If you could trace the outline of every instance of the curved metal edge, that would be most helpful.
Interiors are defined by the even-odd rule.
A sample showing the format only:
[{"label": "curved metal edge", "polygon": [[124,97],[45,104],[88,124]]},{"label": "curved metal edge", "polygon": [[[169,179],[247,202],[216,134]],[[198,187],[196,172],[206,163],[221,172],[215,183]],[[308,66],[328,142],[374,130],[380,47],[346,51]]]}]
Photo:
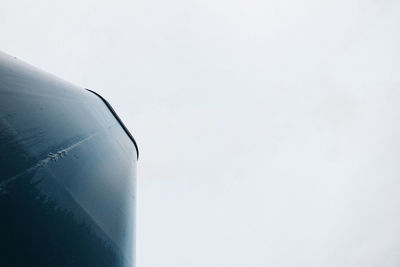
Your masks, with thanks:
[{"label": "curved metal edge", "polygon": [[136,142],[134,138],[128,129],[124,124],[120,118],[112,107],[110,103],[99,94],[96,92],[92,90],[85,88],[88,91],[94,94],[100,98],[105,104],[109,109],[121,126],[133,143],[135,147],[137,154],[137,161],[139,158],[139,150]]}]

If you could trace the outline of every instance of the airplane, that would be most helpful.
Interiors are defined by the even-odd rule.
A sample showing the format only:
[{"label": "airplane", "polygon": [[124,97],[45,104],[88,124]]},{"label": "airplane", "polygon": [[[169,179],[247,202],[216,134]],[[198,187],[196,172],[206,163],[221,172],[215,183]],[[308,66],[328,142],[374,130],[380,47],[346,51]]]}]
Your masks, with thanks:
[{"label": "airplane", "polygon": [[12,56],[0,52],[0,250],[0,266],[80,266],[135,267],[135,214],[136,192],[136,169],[139,153],[138,147],[132,135],[108,102],[94,91],[79,87],[36,68]]}]

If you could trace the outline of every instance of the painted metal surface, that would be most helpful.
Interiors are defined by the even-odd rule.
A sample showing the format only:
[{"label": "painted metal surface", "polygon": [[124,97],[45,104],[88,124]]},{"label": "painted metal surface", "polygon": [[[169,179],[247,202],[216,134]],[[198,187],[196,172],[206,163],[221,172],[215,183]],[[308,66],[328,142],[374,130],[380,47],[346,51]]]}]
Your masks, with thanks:
[{"label": "painted metal surface", "polygon": [[0,266],[134,266],[135,190],[137,148],[108,107],[98,96],[86,90],[77,87],[34,68],[10,56],[0,54],[0,249]]}]

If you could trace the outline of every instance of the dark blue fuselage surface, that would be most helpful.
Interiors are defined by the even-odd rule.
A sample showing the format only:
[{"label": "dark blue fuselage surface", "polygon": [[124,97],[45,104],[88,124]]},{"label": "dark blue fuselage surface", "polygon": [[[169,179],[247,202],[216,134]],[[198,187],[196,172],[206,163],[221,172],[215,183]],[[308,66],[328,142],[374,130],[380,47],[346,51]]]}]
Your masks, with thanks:
[{"label": "dark blue fuselage surface", "polygon": [[134,266],[135,190],[137,151],[136,146],[109,108],[97,95],[42,72],[14,58],[0,53],[0,248],[0,266],[86,266],[129,267]]}]

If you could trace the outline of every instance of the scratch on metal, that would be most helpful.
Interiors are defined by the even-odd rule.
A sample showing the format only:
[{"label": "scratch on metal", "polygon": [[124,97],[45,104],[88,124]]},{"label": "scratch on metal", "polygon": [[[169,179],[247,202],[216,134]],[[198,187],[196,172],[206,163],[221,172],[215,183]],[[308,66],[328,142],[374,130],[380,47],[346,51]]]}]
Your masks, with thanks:
[{"label": "scratch on metal", "polygon": [[95,136],[99,134],[100,133],[95,133],[75,143],[74,143],[66,148],[59,150],[55,152],[49,152],[46,158],[39,160],[36,164],[20,173],[14,176],[7,179],[0,183],[0,194],[5,192],[5,186],[26,174],[37,169],[41,168],[45,166],[50,162],[52,161],[54,162],[67,155],[69,151],[70,151],[77,147],[86,142]]}]

